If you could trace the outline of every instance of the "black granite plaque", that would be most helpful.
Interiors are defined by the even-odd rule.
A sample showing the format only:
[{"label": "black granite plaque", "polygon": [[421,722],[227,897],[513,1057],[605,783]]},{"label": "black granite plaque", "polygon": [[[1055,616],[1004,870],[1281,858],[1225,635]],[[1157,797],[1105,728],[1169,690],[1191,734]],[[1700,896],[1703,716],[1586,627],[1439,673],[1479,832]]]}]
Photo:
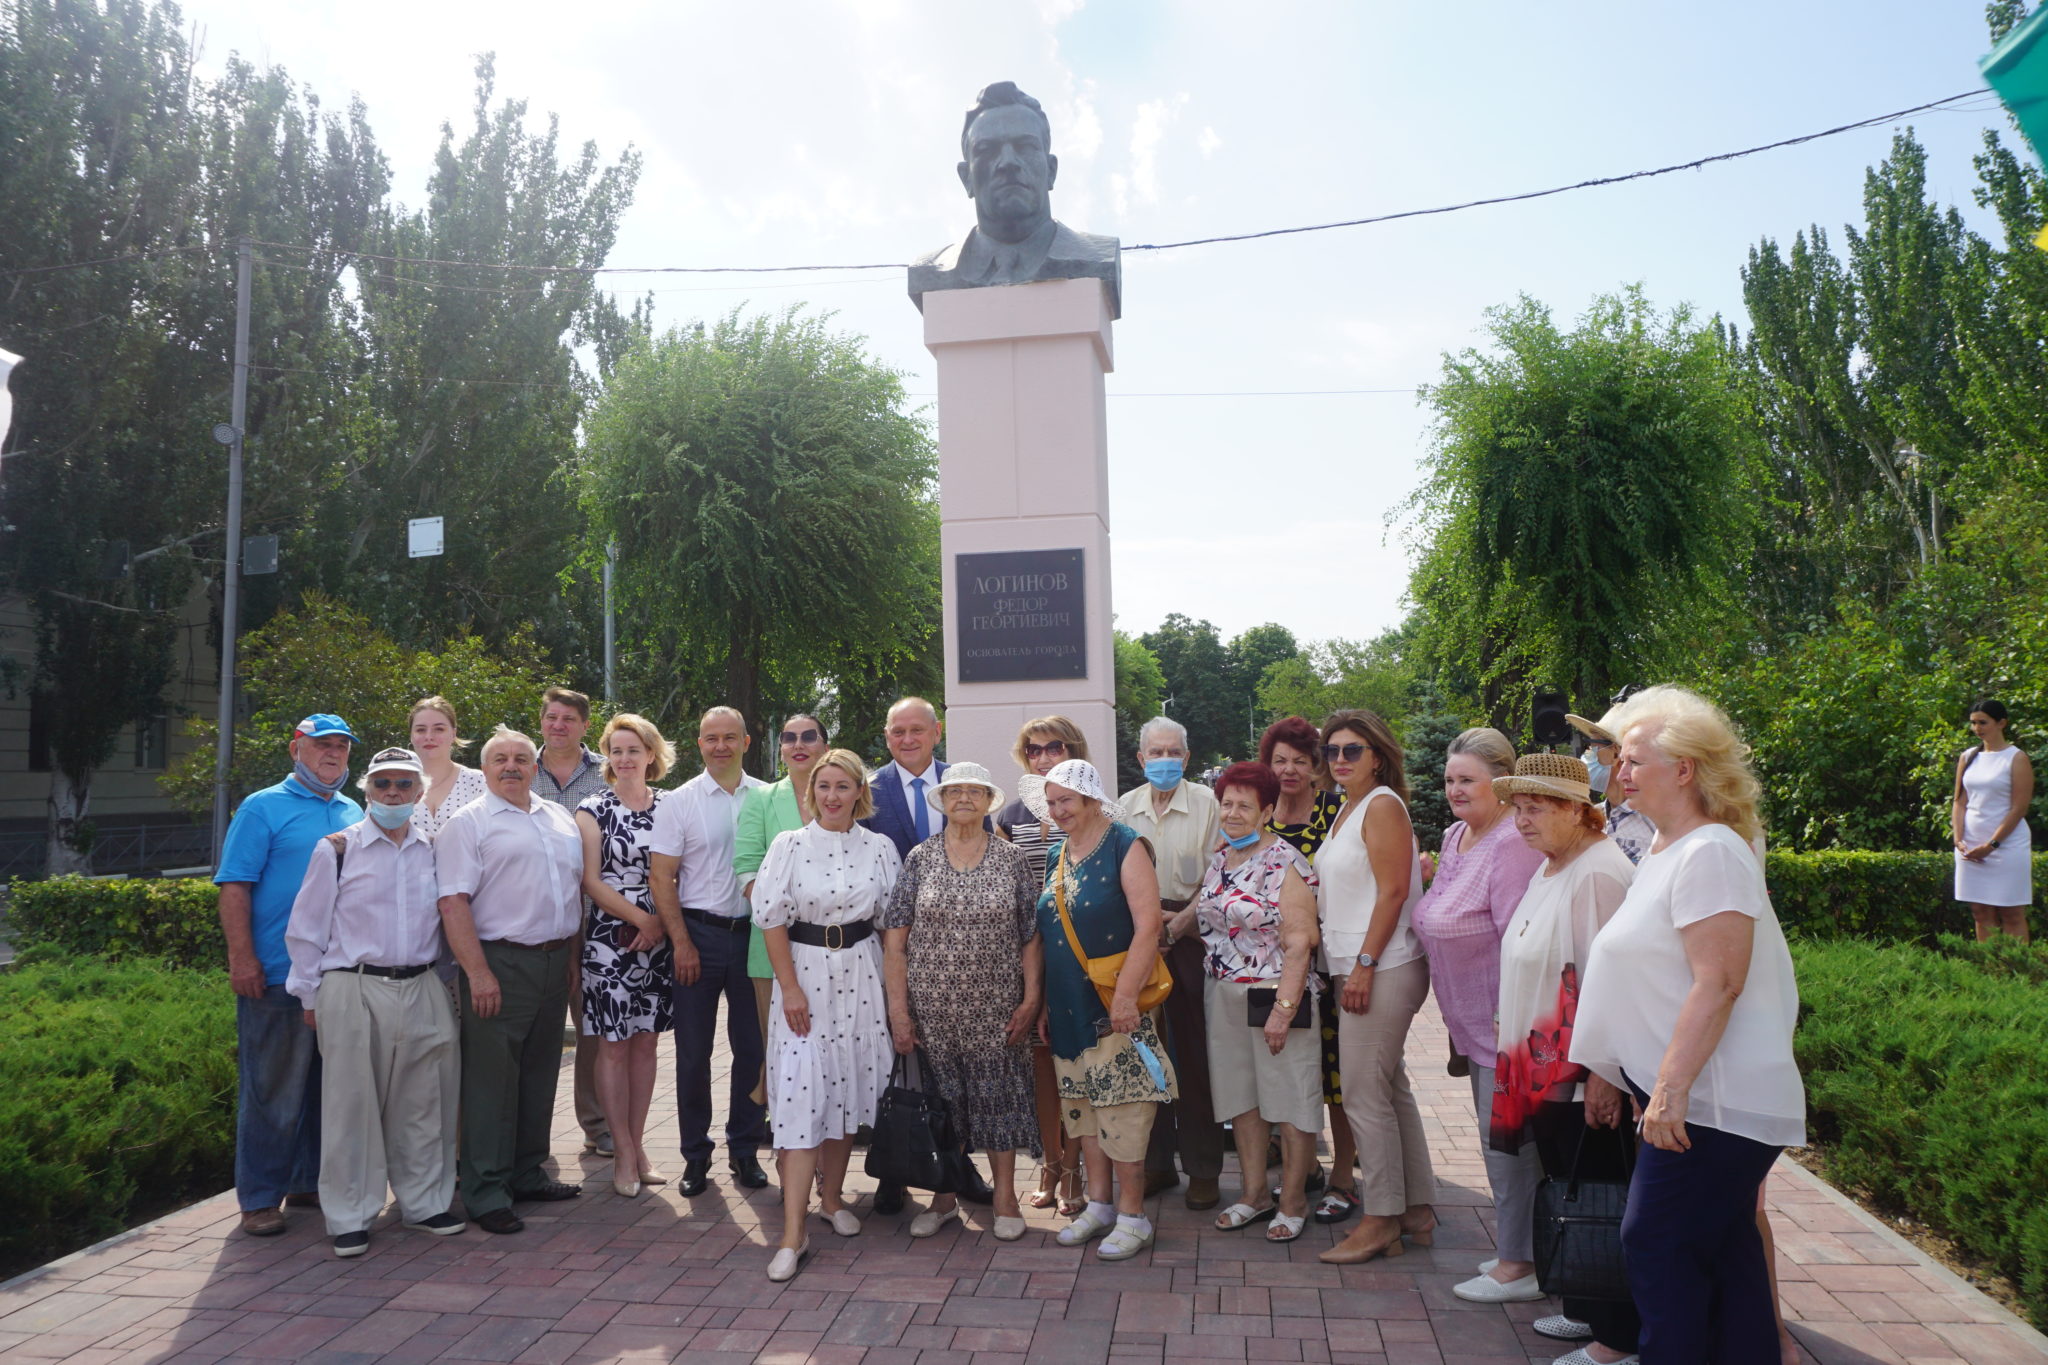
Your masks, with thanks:
[{"label": "black granite plaque", "polygon": [[956,555],[956,578],[959,679],[963,683],[1055,679],[1084,677],[1088,671],[1082,549],[1063,549]]}]

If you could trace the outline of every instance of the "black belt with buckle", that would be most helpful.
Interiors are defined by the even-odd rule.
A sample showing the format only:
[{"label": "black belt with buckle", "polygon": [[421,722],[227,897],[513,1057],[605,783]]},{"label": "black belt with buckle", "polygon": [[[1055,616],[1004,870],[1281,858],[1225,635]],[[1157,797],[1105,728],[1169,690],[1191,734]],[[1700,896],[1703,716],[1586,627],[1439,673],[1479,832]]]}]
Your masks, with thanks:
[{"label": "black belt with buckle", "polygon": [[393,967],[365,964],[335,969],[370,976],[399,981],[407,980],[432,970],[433,963],[401,967]]},{"label": "black belt with buckle", "polygon": [[856,946],[875,932],[871,919],[847,925],[818,925],[807,923],[792,923],[786,927],[793,942],[822,947],[835,951]]},{"label": "black belt with buckle", "polygon": [[751,927],[751,919],[748,915],[730,916],[722,916],[703,910],[685,906],[681,910],[683,917],[687,920],[730,932],[739,932]]}]

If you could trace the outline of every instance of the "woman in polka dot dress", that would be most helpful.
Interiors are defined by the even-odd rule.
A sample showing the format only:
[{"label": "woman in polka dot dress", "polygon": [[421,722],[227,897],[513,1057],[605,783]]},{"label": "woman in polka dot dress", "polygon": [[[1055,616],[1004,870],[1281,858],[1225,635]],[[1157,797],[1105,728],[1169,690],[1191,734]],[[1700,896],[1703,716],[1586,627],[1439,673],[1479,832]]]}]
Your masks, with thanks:
[{"label": "woman in polka dot dress", "polygon": [[850,751],[834,749],[819,759],[810,775],[811,824],[777,835],[762,861],[753,890],[753,908],[775,976],[766,1049],[769,1098],[780,1162],[784,1233],[768,1271],[772,1281],[793,1278],[809,1251],[805,1226],[814,1174],[821,1172],[821,1210],[840,1236],[858,1235],[862,1224],[842,1203],[842,1185],[857,1128],[874,1119],[893,1059],[875,915],[888,901],[902,865],[892,842],[855,824],[873,810],[863,763]]}]

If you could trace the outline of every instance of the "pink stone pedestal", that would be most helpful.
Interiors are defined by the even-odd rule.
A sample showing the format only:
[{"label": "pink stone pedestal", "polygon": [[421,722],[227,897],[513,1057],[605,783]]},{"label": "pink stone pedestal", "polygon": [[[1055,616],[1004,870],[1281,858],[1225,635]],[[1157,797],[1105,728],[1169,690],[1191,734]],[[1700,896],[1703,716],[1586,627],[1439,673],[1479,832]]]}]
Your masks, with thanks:
[{"label": "pink stone pedestal", "polygon": [[[946,758],[982,762],[1008,791],[1018,770],[1009,754],[1021,722],[1033,716],[1060,712],[1081,726],[1097,764],[1114,776],[1114,696],[1104,375],[1113,368],[1112,319],[1107,285],[1093,278],[929,292],[923,296],[925,342],[937,366],[946,668]],[[1083,553],[1086,671],[1084,677],[997,682],[960,682],[957,555],[989,552],[1076,549]]]}]

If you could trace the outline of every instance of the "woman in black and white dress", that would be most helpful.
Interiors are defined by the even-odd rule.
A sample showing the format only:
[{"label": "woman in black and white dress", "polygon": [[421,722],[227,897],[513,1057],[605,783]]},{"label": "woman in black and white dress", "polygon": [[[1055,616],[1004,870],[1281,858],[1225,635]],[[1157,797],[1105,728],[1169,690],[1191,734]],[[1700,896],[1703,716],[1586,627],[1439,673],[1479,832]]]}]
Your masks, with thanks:
[{"label": "woman in black and white dress", "polygon": [[810,1249],[804,1227],[814,1175],[820,1175],[820,1209],[840,1236],[858,1235],[861,1221],[842,1203],[842,1187],[856,1130],[874,1118],[892,1068],[893,1055],[876,920],[900,875],[901,861],[893,842],[856,824],[874,809],[866,772],[858,754],[834,748],[819,758],[810,775],[811,823],[776,835],[761,863],[752,894],[754,923],[762,931],[775,979],[766,1049],[767,1086],[781,1173],[784,1229],[767,1275],[778,1283],[794,1277]]},{"label": "woman in black and white dress", "polygon": [[670,942],[650,900],[649,859],[657,802],[666,794],[650,787],[674,765],[675,749],[649,720],[624,712],[607,723],[599,742],[609,789],[584,800],[575,810],[584,850],[583,892],[594,904],[582,952],[583,1033],[600,1039],[595,1088],[614,1141],[613,1188],[621,1197],[638,1197],[642,1185],[667,1182],[644,1151],[643,1139],[655,1077],[658,1035],[672,1028],[673,969]]}]

